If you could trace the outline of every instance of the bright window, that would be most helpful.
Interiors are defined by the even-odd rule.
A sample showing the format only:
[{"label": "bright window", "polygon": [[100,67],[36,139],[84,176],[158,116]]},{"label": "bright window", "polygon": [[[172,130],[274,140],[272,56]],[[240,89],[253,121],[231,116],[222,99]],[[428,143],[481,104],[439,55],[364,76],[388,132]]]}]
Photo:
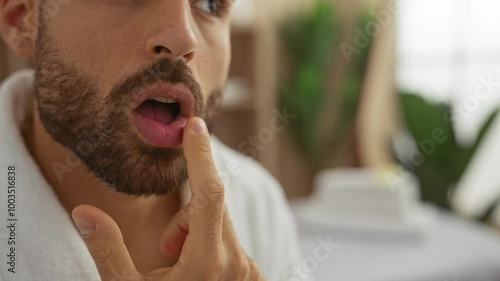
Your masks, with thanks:
[{"label": "bright window", "polygon": [[[397,82],[400,89],[415,91],[433,100],[450,102],[454,105],[455,113],[460,117],[456,126],[459,139],[467,142],[474,138],[479,127],[489,113],[496,107],[500,105],[500,19],[498,15],[500,8],[500,1],[496,0],[401,0],[401,11],[398,15],[397,28]],[[497,83],[487,83],[490,87],[485,86],[483,80],[491,80]],[[482,99],[477,98],[478,93]]]}]

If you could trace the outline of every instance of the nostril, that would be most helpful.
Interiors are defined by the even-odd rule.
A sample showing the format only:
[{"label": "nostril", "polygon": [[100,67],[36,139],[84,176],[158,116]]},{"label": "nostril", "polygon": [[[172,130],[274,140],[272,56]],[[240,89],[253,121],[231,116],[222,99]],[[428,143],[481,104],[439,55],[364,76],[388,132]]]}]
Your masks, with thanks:
[{"label": "nostril", "polygon": [[171,50],[163,46],[156,46],[154,49],[154,50],[156,54],[160,54],[162,52],[166,52],[164,53],[170,54],[172,53]]},{"label": "nostril", "polygon": [[195,53],[193,52],[191,52],[189,53],[185,55],[184,54],[184,59],[186,63],[191,61],[194,57]]}]

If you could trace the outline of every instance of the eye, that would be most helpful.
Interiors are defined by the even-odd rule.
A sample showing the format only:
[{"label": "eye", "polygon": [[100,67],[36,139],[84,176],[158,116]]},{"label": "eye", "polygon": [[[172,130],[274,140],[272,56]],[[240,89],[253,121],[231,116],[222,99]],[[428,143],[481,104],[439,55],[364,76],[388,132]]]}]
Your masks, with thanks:
[{"label": "eye", "polygon": [[226,3],[230,1],[226,0],[195,0],[194,6],[207,13],[214,16],[222,16],[224,13],[226,7]]},{"label": "eye", "polygon": [[206,12],[210,14],[216,15],[218,10],[218,5],[217,0],[197,0],[195,4],[197,7]]}]

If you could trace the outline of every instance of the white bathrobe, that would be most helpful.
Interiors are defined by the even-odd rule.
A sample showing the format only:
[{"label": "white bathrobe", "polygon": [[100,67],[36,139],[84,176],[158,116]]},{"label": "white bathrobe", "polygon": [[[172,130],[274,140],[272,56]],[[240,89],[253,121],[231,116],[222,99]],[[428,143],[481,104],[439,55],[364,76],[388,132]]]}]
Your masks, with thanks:
[{"label": "white bathrobe", "polygon": [[[7,281],[15,280],[24,281],[55,281],[100,280],[97,271],[77,230],[74,226],[70,216],[63,207],[26,148],[21,135],[23,124],[31,115],[34,74],[33,70],[24,70],[9,77],[0,87],[0,161],[0,220],[0,280]],[[215,162],[226,184],[226,204],[232,218],[237,235],[243,248],[256,262],[268,281],[287,280],[283,278],[293,265],[301,262],[300,252],[295,224],[279,184],[261,167],[254,161],[226,147],[214,137],[212,143]],[[8,181],[9,166],[15,174],[15,185]]]}]

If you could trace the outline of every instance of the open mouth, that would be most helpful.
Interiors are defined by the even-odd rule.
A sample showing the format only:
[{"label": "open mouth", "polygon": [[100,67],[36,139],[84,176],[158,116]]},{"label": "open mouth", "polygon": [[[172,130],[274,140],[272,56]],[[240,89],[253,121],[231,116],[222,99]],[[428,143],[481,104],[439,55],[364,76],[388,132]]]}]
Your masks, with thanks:
[{"label": "open mouth", "polygon": [[142,91],[136,98],[135,102],[131,106],[132,120],[140,136],[148,143],[154,146],[161,147],[176,147],[182,145],[182,137],[184,128],[189,118],[194,116],[194,99],[190,90],[183,84],[175,84],[164,83],[151,86]]},{"label": "open mouth", "polygon": [[142,103],[135,111],[141,116],[147,119],[152,120],[165,126],[170,124],[174,122],[179,115],[181,110],[181,106],[176,100],[172,98],[160,97],[155,97],[147,100]]}]

